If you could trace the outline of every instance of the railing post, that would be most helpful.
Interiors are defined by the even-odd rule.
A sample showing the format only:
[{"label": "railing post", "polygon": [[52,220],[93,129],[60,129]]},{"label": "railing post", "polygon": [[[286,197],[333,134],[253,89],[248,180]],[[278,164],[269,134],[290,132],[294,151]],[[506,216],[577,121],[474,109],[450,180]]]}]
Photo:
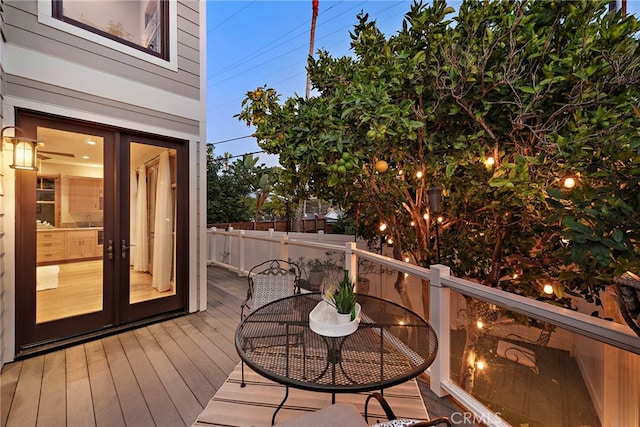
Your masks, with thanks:
[{"label": "railing post", "polygon": [[356,242],[346,242],[345,247],[345,268],[349,270],[349,277],[353,284],[357,283],[357,255],[353,251],[356,247]]},{"label": "railing post", "polygon": [[429,321],[436,332],[438,339],[438,352],[434,362],[431,366],[430,371],[430,388],[437,396],[442,397],[448,394],[441,386],[442,382],[450,381],[450,289],[442,286],[441,279],[450,276],[450,268],[443,265],[438,264],[430,266],[430,300]]},{"label": "railing post", "polygon": [[208,235],[209,235],[208,247],[209,251],[208,258],[208,264],[212,264],[215,262],[216,244],[216,233],[217,229],[216,227],[212,227],[209,231]]},{"label": "railing post", "polygon": [[322,242],[323,240],[324,242],[324,232],[323,230],[319,230],[317,233],[318,241]]},{"label": "railing post", "polygon": [[280,241],[280,259],[287,261],[288,261],[289,257],[289,253],[288,236],[286,235],[282,235]]},{"label": "railing post", "polygon": [[[228,234],[225,238],[225,245],[223,251],[223,257],[222,262],[227,265],[233,267],[231,259],[231,255],[233,248],[233,236]],[[231,233],[234,231],[234,226],[229,225],[227,229],[228,232]],[[225,259],[226,256],[226,261]]]},{"label": "railing post", "polygon": [[241,273],[245,271],[245,240],[244,238],[246,234],[246,230],[240,230],[239,237],[239,272]]},{"label": "railing post", "polygon": [[[268,251],[269,251],[267,260],[268,259],[270,259],[277,258],[273,255],[274,253],[274,248],[275,244],[273,242],[269,242],[268,245]],[[271,228],[268,230],[268,234],[269,238],[273,238],[275,234],[274,231],[276,231],[272,228]],[[276,249],[278,249],[277,246]]]}]

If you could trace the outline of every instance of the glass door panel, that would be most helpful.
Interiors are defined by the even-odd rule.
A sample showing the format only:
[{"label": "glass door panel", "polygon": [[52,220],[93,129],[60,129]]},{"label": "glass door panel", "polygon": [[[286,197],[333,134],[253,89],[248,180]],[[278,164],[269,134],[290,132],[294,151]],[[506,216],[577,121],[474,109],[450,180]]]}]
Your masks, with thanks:
[{"label": "glass door panel", "polygon": [[140,134],[94,124],[82,123],[29,112],[20,112],[17,122],[23,130],[45,144],[39,148],[38,171],[16,171],[16,277],[19,284],[16,288],[16,346],[19,353],[28,352],[42,344],[104,331],[123,324],[158,316],[185,312],[188,300],[189,266],[188,254],[189,237],[188,148],[187,141]]},{"label": "glass door panel", "polygon": [[133,304],[176,295],[175,276],[176,267],[175,244],[176,193],[177,187],[176,162],[177,151],[173,149],[131,141],[130,146],[130,243],[129,303]]},{"label": "glass door panel", "polygon": [[104,192],[104,139],[98,136],[38,126],[37,139],[46,143],[38,152],[38,176],[36,180],[36,323],[39,324],[90,313],[100,312],[104,309],[103,286],[103,236]]}]

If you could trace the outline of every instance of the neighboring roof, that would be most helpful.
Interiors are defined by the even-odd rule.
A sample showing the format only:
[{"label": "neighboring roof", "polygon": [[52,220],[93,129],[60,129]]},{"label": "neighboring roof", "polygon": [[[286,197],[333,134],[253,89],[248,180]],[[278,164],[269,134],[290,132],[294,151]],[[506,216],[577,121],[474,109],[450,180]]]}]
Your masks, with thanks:
[{"label": "neighboring roof", "polygon": [[344,215],[344,211],[338,209],[336,210],[332,210],[328,212],[325,216],[325,219],[329,222],[336,221],[340,216]]}]

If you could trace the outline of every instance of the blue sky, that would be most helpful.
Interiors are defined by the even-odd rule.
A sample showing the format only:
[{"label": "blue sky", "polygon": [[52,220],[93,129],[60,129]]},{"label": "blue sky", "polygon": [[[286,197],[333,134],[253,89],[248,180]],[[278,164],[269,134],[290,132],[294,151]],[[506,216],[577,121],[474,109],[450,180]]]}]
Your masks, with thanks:
[{"label": "blue sky", "polygon": [[[309,39],[312,11],[312,0],[294,0],[284,1],[264,0],[244,1],[222,0],[208,0],[207,8],[207,142],[215,144],[214,155],[222,155],[227,152],[236,155],[260,151],[254,138],[244,138],[254,131],[232,116],[241,111],[241,102],[248,91],[264,85],[275,88],[283,100],[295,94],[304,96],[306,81],[305,67],[309,49]],[[335,57],[349,54],[350,32],[357,21],[356,16],[361,10],[369,14],[370,18],[375,19],[380,29],[388,36],[399,30],[405,13],[409,10],[413,0],[380,1],[376,0],[359,1],[355,0],[332,1],[320,0],[316,28],[314,52],[323,47]],[[628,11],[640,17],[640,0],[628,0]],[[263,154],[256,154],[260,160],[270,166],[277,165],[277,158]],[[448,1],[454,7],[461,1]]]},{"label": "blue sky", "polygon": [[[253,137],[222,143],[218,142],[250,135],[253,130],[232,116],[241,110],[241,102],[247,92],[265,84],[276,89],[283,100],[295,94],[304,96],[306,83],[305,67],[309,49],[312,8],[312,0],[268,1],[222,1],[212,0],[207,2],[207,41],[208,45],[207,82],[207,142],[216,143],[214,155],[222,155],[226,152],[236,155],[260,150]],[[317,20],[314,52],[323,47],[334,56],[342,56],[349,53],[349,33],[357,22],[357,13],[364,11],[377,21],[379,28],[388,36],[400,30],[403,17],[412,4],[412,0],[392,1],[332,1],[320,0]],[[276,161],[264,154],[255,154],[268,165],[276,165]]]}]

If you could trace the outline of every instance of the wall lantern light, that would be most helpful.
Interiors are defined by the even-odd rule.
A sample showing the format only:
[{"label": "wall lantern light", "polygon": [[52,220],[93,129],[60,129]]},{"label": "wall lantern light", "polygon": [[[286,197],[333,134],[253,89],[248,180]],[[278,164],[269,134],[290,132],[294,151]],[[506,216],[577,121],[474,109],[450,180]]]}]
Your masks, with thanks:
[{"label": "wall lantern light", "polygon": [[428,196],[429,200],[429,207],[431,213],[436,213],[440,212],[441,208],[442,200],[442,189],[437,187],[430,187],[427,191]]},{"label": "wall lantern light", "polygon": [[[37,140],[23,136],[24,132],[21,128],[13,126],[9,126],[2,128],[1,134],[2,142],[7,142],[13,144],[13,160],[9,167],[15,169],[37,171],[38,169],[36,165],[37,155],[37,150],[39,143]],[[9,129],[14,129],[14,136],[5,136],[5,131]]]}]

